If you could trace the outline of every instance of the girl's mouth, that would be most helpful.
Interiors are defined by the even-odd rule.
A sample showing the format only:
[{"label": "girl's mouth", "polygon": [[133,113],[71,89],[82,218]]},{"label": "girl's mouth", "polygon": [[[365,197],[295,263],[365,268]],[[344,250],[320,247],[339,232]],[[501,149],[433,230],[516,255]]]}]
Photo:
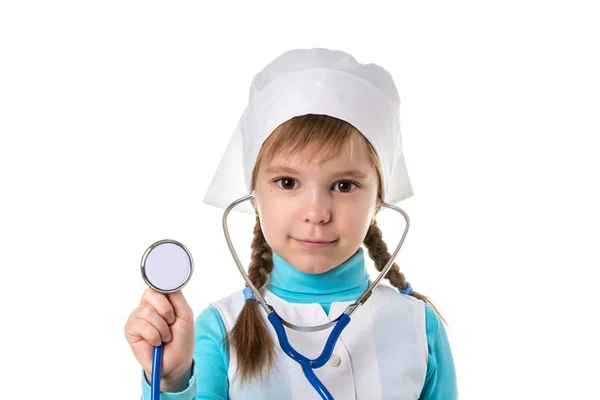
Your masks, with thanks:
[{"label": "girl's mouth", "polygon": [[308,241],[301,240],[297,239],[293,239],[295,240],[302,246],[306,248],[324,248],[329,246],[333,244],[335,241],[326,242]]}]

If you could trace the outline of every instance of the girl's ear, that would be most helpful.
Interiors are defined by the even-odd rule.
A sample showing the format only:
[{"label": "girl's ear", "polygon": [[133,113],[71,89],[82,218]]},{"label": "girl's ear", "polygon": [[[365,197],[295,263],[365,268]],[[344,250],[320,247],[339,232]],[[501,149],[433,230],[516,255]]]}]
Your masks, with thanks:
[{"label": "girl's ear", "polygon": [[253,196],[250,200],[251,204],[255,211],[257,211],[257,206],[256,197]]},{"label": "girl's ear", "polygon": [[380,202],[378,200],[377,203],[376,208],[370,223],[372,225],[376,222],[376,218],[378,213],[380,210],[382,206],[378,203]]}]

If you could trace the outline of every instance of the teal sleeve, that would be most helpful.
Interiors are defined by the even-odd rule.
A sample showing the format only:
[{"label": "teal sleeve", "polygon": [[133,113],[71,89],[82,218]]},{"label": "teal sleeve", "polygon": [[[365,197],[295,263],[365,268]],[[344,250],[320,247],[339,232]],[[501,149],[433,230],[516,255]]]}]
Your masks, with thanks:
[{"label": "teal sleeve", "polygon": [[425,302],[426,318],[426,326],[428,345],[428,364],[426,377],[424,387],[418,400],[454,400],[458,398],[457,384],[455,367],[449,342],[443,322],[430,305]]},{"label": "teal sleeve", "polygon": [[[195,341],[193,367],[189,385],[184,391],[176,393],[161,393],[161,400],[228,400],[228,375],[229,359],[226,346],[223,340],[226,334],[226,330],[218,312],[214,307],[207,307],[195,321]],[[142,370],[142,400],[150,400],[150,387]]]},{"label": "teal sleeve", "polygon": [[[194,395],[196,391],[196,364],[194,359],[192,365],[192,375],[189,381],[189,386],[184,391],[176,393],[164,392],[160,392],[160,396],[161,400],[189,400],[194,399]],[[145,377],[144,371],[142,369],[142,395],[141,400],[151,400],[151,386],[147,381]]]}]

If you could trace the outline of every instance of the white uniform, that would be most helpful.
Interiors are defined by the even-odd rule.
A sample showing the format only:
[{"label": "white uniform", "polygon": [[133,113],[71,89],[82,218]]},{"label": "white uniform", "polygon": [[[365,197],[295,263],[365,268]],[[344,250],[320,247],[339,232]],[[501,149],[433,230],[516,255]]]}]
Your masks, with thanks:
[{"label": "white uniform", "polygon": [[[401,294],[397,290],[380,283],[374,290],[372,296],[352,314],[351,321],[342,333],[335,346],[331,359],[322,367],[314,370],[316,375],[337,400],[376,400],[380,399],[417,400],[423,388],[427,370],[428,348],[426,333],[424,302],[410,296]],[[317,400],[321,398],[303,374],[300,365],[281,350],[277,337],[263,309],[259,308],[275,344],[276,360],[271,374],[261,382],[252,379],[242,388],[238,379],[233,381],[237,365],[235,354],[231,352],[228,375],[230,382],[229,395],[231,400],[250,399],[264,399]],[[329,317],[319,304],[289,303],[266,289],[262,296],[285,320],[296,325],[311,326],[323,324],[337,318],[353,301],[331,303]],[[302,332],[286,329],[290,344],[300,353],[312,359],[319,357],[332,328],[318,332]],[[244,294],[240,291],[210,305],[217,309],[226,328],[229,333],[244,303]]]}]

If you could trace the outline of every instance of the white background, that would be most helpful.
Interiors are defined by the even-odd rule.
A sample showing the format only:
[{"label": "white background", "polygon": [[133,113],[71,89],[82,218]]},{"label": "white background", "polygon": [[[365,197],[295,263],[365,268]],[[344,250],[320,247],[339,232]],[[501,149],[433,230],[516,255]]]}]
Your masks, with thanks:
[{"label": "white background", "polygon": [[[123,335],[123,326],[145,288],[138,266],[147,245],[167,237],[184,242],[196,259],[195,275],[183,291],[197,316],[209,303],[243,287],[220,230],[222,210],[203,204],[202,198],[246,102],[251,78],[272,59],[292,48],[327,47],[351,52],[361,63],[377,62],[392,73],[401,97],[401,123],[405,156],[415,195],[399,204],[411,217],[411,228],[397,260],[412,286],[431,297],[448,322],[462,399],[549,399],[598,398],[598,316],[599,171],[600,106],[599,15],[589,1],[415,2],[259,2],[235,3],[123,1],[4,1],[0,7],[0,274],[2,362],[0,368],[1,398],[139,399],[141,371]],[[233,213],[230,221],[241,258],[247,261],[253,218]],[[381,214],[384,236],[392,248],[403,227],[398,217]]]}]

